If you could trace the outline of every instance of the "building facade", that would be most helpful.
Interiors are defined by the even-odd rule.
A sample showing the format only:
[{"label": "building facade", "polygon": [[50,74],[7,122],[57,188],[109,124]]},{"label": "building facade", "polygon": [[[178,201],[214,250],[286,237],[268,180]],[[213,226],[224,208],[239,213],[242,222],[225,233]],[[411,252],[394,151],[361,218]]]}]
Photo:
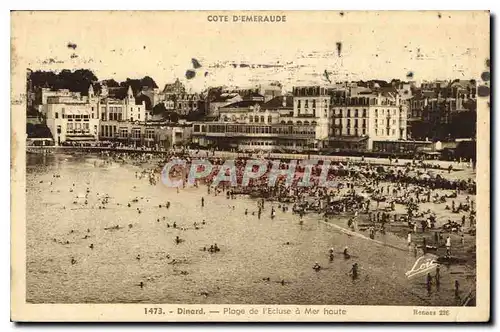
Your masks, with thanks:
[{"label": "building facade", "polygon": [[92,86],[90,85],[88,95],[83,97],[78,94],[69,94],[64,91],[61,95],[47,96],[46,103],[42,105],[43,111],[46,121],[47,126],[50,130],[57,146],[68,142],[97,141],[99,138],[99,120],[98,99],[94,94]]},{"label": "building facade", "polygon": [[332,98],[331,115],[332,113],[332,129],[330,139],[330,147],[340,149],[371,150],[374,148],[374,142],[381,141],[392,141],[405,140],[407,136],[406,131],[407,113],[406,109],[400,102],[399,94],[392,92],[379,92],[375,91],[370,93],[360,94],[354,97],[351,96]]}]

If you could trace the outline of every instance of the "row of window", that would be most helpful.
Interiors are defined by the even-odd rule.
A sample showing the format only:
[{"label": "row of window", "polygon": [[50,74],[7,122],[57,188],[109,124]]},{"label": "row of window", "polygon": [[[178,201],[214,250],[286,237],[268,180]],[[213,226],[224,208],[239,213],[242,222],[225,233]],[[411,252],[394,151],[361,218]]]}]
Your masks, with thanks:
[{"label": "row of window", "polygon": [[[367,109],[361,109],[363,110],[354,109],[351,113],[351,109],[344,110],[340,109],[333,109],[332,111],[332,115],[342,116],[344,112],[344,117],[356,117],[354,118],[361,117],[366,118],[367,116]],[[387,115],[391,115],[391,110],[387,109],[381,109],[379,113],[379,109],[375,109],[375,117]],[[398,110],[394,109],[392,111],[392,115],[397,115],[397,111]]]},{"label": "row of window", "polygon": [[[352,130],[351,132],[351,128],[348,127],[345,132],[347,136],[352,136],[350,135],[359,136],[360,134],[362,135],[366,135],[366,129],[364,128],[360,131],[359,132],[358,128],[354,128],[353,132]],[[338,132],[340,133],[341,131],[339,130]]]},{"label": "row of window", "polygon": [[[318,123],[315,121],[310,122],[308,121],[301,122],[303,121],[298,121],[294,124],[298,125],[304,125],[308,126],[309,125],[316,126],[317,124]],[[286,122],[283,119],[280,123],[280,124],[284,124],[293,125],[293,121],[290,120]]]},{"label": "row of window", "polygon": [[75,130],[86,129],[88,130],[89,128],[89,123],[87,122],[83,122],[85,123],[68,123],[67,126],[67,130],[69,131],[75,129]]},{"label": "row of window", "polygon": [[[117,126],[115,125],[101,125],[101,136],[106,137],[115,137],[117,132]],[[139,128],[132,128],[130,135],[130,137],[134,138],[141,138],[141,129]],[[129,136],[128,128],[124,127],[120,127],[119,130],[119,137],[126,138],[128,138]],[[145,134],[145,138],[153,138],[155,137],[155,133],[154,129],[146,129]]]},{"label": "row of window", "polygon": [[315,145],[313,142],[313,144],[309,144],[306,142],[299,141],[295,142],[290,141],[278,142],[278,143],[274,141],[259,141],[249,140],[247,141],[241,141],[240,143],[241,145],[258,146],[277,146],[275,145],[290,147],[298,146],[300,147],[304,146]]},{"label": "row of window", "polygon": [[[61,115],[63,119],[85,119],[94,118],[94,113],[91,113],[91,115],[87,114],[65,114],[63,109],[62,115]],[[55,112],[54,115],[55,119],[58,119],[59,117],[59,112]]]},{"label": "row of window", "polygon": [[[122,112],[123,106],[110,106],[108,107],[109,111],[110,112]],[[104,106],[100,109],[102,109],[102,112],[106,112],[106,107]],[[132,111],[132,108],[131,109]]]},{"label": "row of window", "polygon": [[[260,117],[258,116],[250,116],[249,118],[249,122],[252,123],[252,122],[259,123],[259,118],[260,120],[260,122],[263,123],[265,122],[265,117],[261,115]],[[271,123],[272,121],[272,116],[268,116],[267,119],[268,123]]]},{"label": "row of window", "polygon": [[[396,129],[391,129],[393,130],[387,129],[375,129],[375,135],[388,136],[390,135],[395,136],[397,132],[396,133]],[[354,128],[354,130],[352,130],[348,127],[344,132],[347,136],[352,136],[350,135],[359,136],[360,132],[362,134],[360,135],[366,135],[366,129],[364,128],[360,131],[359,132],[358,128]],[[400,131],[400,136],[403,137],[404,135],[404,131],[402,128]],[[341,131],[339,128],[338,132],[336,129],[336,133],[340,135]]]},{"label": "row of window", "polygon": [[[352,121],[351,123],[351,119],[347,119],[347,127],[351,127],[351,125],[352,123],[354,127],[358,127],[359,124],[358,119],[354,119],[353,123]],[[366,119],[362,119],[362,127],[366,127]],[[341,126],[342,126],[342,119],[339,119],[339,121],[335,123],[337,124]]]},{"label": "row of window", "polygon": [[[297,107],[300,108],[302,108],[302,104],[305,108],[307,108],[311,105],[312,108],[316,108],[316,99],[312,99],[311,103],[310,104],[308,99],[304,100],[304,101],[303,105],[301,102],[303,101],[300,99],[298,99],[297,103]],[[327,106],[328,100],[329,99],[323,99],[323,107]]]},{"label": "row of window", "polygon": [[[315,135],[316,130],[314,126],[260,126],[238,125],[237,124],[231,125],[224,125],[208,125],[208,129],[207,132],[212,133],[231,133],[254,134],[294,134],[311,135]],[[195,125],[194,130],[195,132],[199,132],[199,125]]]}]

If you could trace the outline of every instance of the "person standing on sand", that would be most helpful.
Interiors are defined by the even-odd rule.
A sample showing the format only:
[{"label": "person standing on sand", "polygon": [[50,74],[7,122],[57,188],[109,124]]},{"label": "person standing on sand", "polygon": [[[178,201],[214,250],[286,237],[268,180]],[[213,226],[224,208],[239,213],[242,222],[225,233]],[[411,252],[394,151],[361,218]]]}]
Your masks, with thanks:
[{"label": "person standing on sand", "polygon": [[429,296],[430,295],[432,286],[432,277],[430,273],[427,273],[426,280],[426,285]]},{"label": "person standing on sand", "polygon": [[451,254],[451,238],[448,234],[448,237],[446,239],[446,256],[448,256],[448,258]]}]

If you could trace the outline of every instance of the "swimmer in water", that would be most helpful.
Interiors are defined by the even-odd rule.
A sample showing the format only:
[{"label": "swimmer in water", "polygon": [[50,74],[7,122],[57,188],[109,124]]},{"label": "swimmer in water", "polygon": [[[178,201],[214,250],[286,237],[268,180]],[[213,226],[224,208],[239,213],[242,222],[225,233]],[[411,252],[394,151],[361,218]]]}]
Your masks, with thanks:
[{"label": "swimmer in water", "polygon": [[350,254],[348,252],[348,248],[347,245],[344,249],[343,254],[345,259],[349,259],[350,258]]},{"label": "swimmer in water", "polygon": [[89,248],[92,249],[94,248],[94,245],[92,244],[90,244]]},{"label": "swimmer in water", "polygon": [[173,228],[177,228],[176,222],[173,223]]},{"label": "swimmer in water", "polygon": [[75,261],[74,257],[71,258],[71,263],[72,265],[76,264],[76,259]]},{"label": "swimmer in water", "polygon": [[139,253],[136,257],[137,260],[139,261],[141,258]]},{"label": "swimmer in water", "polygon": [[321,267],[318,262],[316,262],[313,267],[313,268],[317,273],[321,268]]}]

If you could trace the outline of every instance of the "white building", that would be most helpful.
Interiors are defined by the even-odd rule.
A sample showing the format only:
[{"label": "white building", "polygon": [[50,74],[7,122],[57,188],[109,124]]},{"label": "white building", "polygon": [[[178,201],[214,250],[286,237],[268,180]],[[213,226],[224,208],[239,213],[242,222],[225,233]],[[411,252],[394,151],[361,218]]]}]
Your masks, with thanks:
[{"label": "white building", "polygon": [[328,139],[331,121],[330,106],[330,100],[331,100],[328,89],[326,87],[318,86],[309,86],[305,87],[293,87],[293,101],[294,109],[293,116],[299,124],[306,122],[309,124],[314,122],[316,126],[316,139],[318,142],[318,147],[323,147]]},{"label": "white building", "polygon": [[119,95],[109,95],[103,98],[99,101],[100,113],[100,117],[102,121],[129,121],[133,122],[146,120],[146,106],[144,100],[141,104],[137,103],[132,91],[132,88],[129,86],[126,94],[123,98]]},{"label": "white building", "polygon": [[78,94],[71,94],[59,96],[48,96],[46,102],[43,106],[43,112],[46,117],[46,123],[52,134],[56,145],[59,145],[66,142],[83,141],[97,141],[99,136],[99,123],[98,100],[95,96],[91,85],[89,88],[88,96],[82,97]]},{"label": "white building", "polygon": [[406,134],[407,108],[402,105],[400,101],[400,95],[396,92],[378,91],[367,94],[361,94],[356,97],[342,97],[332,99],[331,113],[332,119],[333,134],[330,140],[330,146],[336,148],[365,149],[372,150],[374,141],[396,141],[406,139]]},{"label": "white building", "polygon": [[[122,126],[128,128],[128,124],[134,124],[138,126],[146,121],[146,106],[144,100],[140,103],[136,101],[131,88],[118,88],[112,93],[106,89],[102,98],[95,95],[91,84],[87,96],[82,96],[78,93],[68,93],[64,91],[60,93],[54,93],[54,96],[48,96],[46,104],[42,105],[47,125],[50,130],[57,145],[74,141],[97,141],[100,137],[108,139],[120,137]],[[134,136],[134,132],[127,131],[126,137]]]}]

